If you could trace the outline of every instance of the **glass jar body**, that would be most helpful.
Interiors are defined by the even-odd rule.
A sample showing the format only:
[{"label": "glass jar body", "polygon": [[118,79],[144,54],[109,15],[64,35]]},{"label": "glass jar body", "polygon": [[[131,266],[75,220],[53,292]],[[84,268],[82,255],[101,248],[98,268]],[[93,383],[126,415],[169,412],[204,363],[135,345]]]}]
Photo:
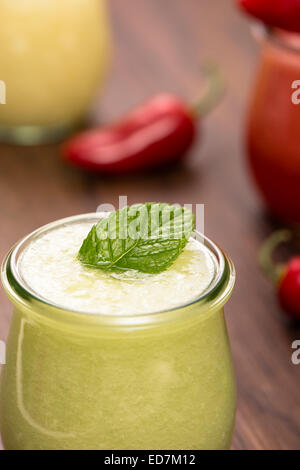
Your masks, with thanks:
[{"label": "glass jar body", "polygon": [[249,112],[248,129],[248,158],[253,177],[265,203],[272,213],[284,220],[294,222],[300,222],[300,141],[299,137],[300,115],[300,105],[293,101],[293,94],[296,90],[292,88],[293,83],[300,78],[300,35],[274,31],[265,35],[262,42],[261,60]]},{"label": "glass jar body", "polygon": [[3,20],[0,30],[0,78],[6,88],[6,103],[0,105],[0,139],[23,144],[41,143],[61,139],[65,133],[69,132],[83,120],[96,93],[102,87],[108,69],[110,53],[110,33],[105,0],[54,0],[50,1],[30,0],[23,2],[0,0],[0,16]]},{"label": "glass jar body", "polygon": [[[6,449],[180,449],[226,449],[230,447],[233,432],[236,402],[235,380],[229,343],[222,309],[200,314],[174,323],[148,328],[92,329],[86,331],[38,318],[21,308],[15,308],[7,349],[7,363],[4,367],[1,379],[0,416],[2,438]],[[197,309],[197,303],[190,308]]]}]

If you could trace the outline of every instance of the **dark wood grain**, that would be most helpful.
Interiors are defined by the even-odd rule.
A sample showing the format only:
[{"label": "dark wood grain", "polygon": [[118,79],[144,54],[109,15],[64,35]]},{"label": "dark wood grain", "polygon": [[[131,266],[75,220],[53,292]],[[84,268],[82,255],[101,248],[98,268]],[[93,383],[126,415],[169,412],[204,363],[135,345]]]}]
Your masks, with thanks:
[{"label": "dark wood grain", "polygon": [[[249,32],[248,22],[234,8],[231,1],[183,0],[110,0],[115,40],[115,59],[110,81],[103,99],[95,104],[95,115],[99,121],[110,121],[133,104],[157,91],[170,90],[190,99],[199,93],[201,86],[200,64],[208,57],[219,61],[227,78],[228,90],[223,103],[204,122],[202,138],[195,146],[185,166],[167,173],[137,177],[108,178],[92,177],[66,167],[60,160],[56,146],[25,148],[0,145],[0,208],[1,232],[0,253],[1,259],[16,240],[33,229],[52,220],[77,213],[92,212],[103,202],[116,204],[119,195],[127,195],[129,203],[152,200],[186,203],[205,203],[206,234],[220,243],[233,259],[237,270],[237,285],[233,296],[227,307],[227,319],[238,380],[239,396],[236,430],[233,445],[233,449],[300,449],[300,368],[291,364],[291,342],[300,338],[300,331],[283,322],[276,303],[272,287],[264,280],[256,264],[257,250],[262,240],[272,229],[272,224],[264,215],[249,180],[244,162],[243,139],[245,110],[258,52]],[[11,307],[1,289],[0,339],[6,339],[11,313]]]}]

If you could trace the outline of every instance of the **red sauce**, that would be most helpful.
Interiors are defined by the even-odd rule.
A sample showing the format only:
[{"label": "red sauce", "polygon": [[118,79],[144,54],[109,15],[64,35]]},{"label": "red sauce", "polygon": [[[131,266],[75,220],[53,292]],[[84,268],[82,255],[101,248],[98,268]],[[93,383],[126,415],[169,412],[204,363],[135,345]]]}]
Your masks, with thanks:
[{"label": "red sauce", "polygon": [[251,169],[258,187],[266,204],[273,213],[285,220],[295,222],[300,222],[300,104],[292,103],[292,94],[298,91],[292,88],[293,81],[300,80],[300,34],[277,31],[269,34],[263,45],[262,56],[254,93],[250,108],[248,135],[248,154]]}]

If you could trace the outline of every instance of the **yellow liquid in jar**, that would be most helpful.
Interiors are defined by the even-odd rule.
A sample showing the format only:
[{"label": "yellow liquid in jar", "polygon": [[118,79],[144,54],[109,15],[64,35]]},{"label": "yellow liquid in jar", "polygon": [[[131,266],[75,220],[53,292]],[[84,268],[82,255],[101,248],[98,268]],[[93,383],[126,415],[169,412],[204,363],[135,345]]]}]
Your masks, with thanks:
[{"label": "yellow liquid in jar", "polygon": [[75,122],[83,117],[98,89],[102,84],[107,72],[110,53],[110,35],[105,0],[0,0],[0,79],[6,83],[6,104],[0,106],[0,126],[51,126]]}]

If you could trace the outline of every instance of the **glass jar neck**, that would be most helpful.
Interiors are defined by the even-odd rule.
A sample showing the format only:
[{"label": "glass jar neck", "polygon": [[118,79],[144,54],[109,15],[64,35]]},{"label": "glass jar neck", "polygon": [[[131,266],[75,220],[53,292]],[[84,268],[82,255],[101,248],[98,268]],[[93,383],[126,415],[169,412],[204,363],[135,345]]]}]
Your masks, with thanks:
[{"label": "glass jar neck", "polygon": [[296,54],[300,54],[300,34],[286,31],[281,29],[268,27],[260,23],[256,23],[252,25],[252,32],[256,40],[261,44],[267,43],[275,48],[279,50]]}]

